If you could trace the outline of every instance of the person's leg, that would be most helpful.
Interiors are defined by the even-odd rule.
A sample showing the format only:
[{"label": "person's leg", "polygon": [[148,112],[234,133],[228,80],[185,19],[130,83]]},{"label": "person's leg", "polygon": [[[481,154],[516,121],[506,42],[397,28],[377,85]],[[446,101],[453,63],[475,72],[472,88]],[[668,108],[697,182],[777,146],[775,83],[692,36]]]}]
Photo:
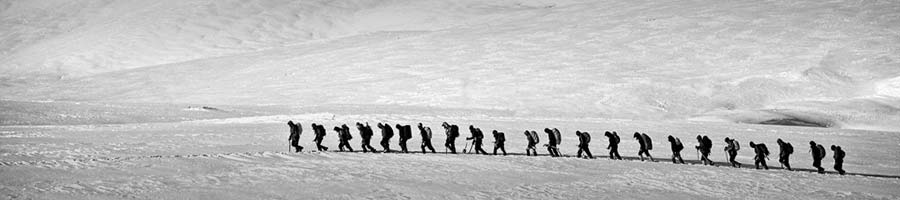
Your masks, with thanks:
[{"label": "person's leg", "polygon": [[493,155],[497,155],[497,150],[499,149],[499,145],[495,143],[493,150]]},{"label": "person's leg", "polygon": [[622,158],[619,152],[618,151],[617,146],[615,146],[612,148],[615,155],[616,159],[621,160],[622,160]]},{"label": "person's leg", "polygon": [[638,153],[638,155],[641,161],[644,161],[644,157],[643,155],[645,151],[646,153],[646,149],[642,148],[641,148]]},{"label": "person's leg", "polygon": [[789,160],[789,156],[785,156],[784,166],[789,170],[792,170],[790,164]]},{"label": "person's leg", "polygon": [[579,148],[576,155],[577,158],[581,158],[583,151],[583,147],[579,145]]},{"label": "person's leg", "polygon": [[842,168],[842,161],[835,161],[835,163],[834,167],[837,172],[841,175],[844,175],[845,173],[845,172]]},{"label": "person's leg", "polygon": [[592,159],[595,157],[593,157],[591,152],[590,151],[588,146],[586,145],[584,148],[585,153],[586,153],[588,158]]},{"label": "person's leg", "polygon": [[824,173],[824,168],[821,167],[821,160],[818,159],[814,159],[814,161],[813,166],[817,169],[818,173]]}]

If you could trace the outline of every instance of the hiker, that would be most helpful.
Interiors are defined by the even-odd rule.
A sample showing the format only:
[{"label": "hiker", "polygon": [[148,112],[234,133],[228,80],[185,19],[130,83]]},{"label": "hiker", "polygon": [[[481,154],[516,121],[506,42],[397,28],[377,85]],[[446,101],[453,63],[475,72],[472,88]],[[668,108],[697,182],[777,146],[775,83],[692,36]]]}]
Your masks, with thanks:
[{"label": "hiker", "polygon": [[480,153],[487,156],[487,152],[483,150],[482,146],[483,142],[483,133],[480,128],[476,128],[472,125],[471,124],[469,128],[471,135],[472,133],[471,137],[465,139],[468,140],[473,140],[473,144],[474,148],[476,154]]},{"label": "hiker", "polygon": [[505,149],[505,134],[496,130],[493,131],[494,140],[494,144],[493,155],[497,155],[497,150],[500,149],[503,153],[504,156],[508,155]]},{"label": "hiker", "polygon": [[357,122],[356,125],[362,139],[361,142],[361,147],[363,152],[365,153],[370,151],[374,153],[376,150],[370,145],[371,137],[373,136],[373,132],[371,128],[367,122],[364,126],[362,123]]},{"label": "hiker", "polygon": [[455,139],[460,136],[459,135],[459,127],[456,125],[452,125],[446,122],[443,122],[442,126],[445,130],[446,138],[445,144],[445,148],[449,149],[451,153],[456,154],[455,143]]},{"label": "hiker", "polygon": [[589,145],[591,138],[590,134],[588,132],[584,132],[576,131],[576,135],[579,139],[578,149],[577,156],[580,159],[583,151],[586,155],[585,159],[586,158],[592,159],[594,158],[591,153],[589,149]]},{"label": "hiker", "polygon": [[399,144],[403,153],[408,153],[407,145],[407,141],[412,138],[411,127],[410,125],[403,125],[397,124],[396,127],[399,134]]},{"label": "hiker", "polygon": [[551,129],[547,128],[543,129],[548,135],[548,144],[543,145],[548,148],[547,149],[549,153],[552,157],[557,157],[561,156],[558,151],[558,148],[555,146],[559,143],[555,133]]},{"label": "hiker", "polygon": [[754,158],[755,164],[756,169],[759,169],[760,164],[761,165],[767,170],[769,169],[766,163],[766,159],[767,160],[770,153],[767,148],[765,144],[761,143],[757,144],[751,141],[750,144],[750,148],[754,148],[755,156]]},{"label": "hiker", "polygon": [[842,167],[843,161],[845,156],[845,152],[842,150],[840,146],[832,145],[831,146],[831,151],[832,149],[834,155],[833,156],[835,164],[834,163],[834,168],[840,175],[844,175],[846,173],[845,172]]},{"label": "hiker", "polygon": [[779,161],[783,166],[785,168],[790,171],[791,170],[792,170],[789,163],[789,156],[794,152],[793,147],[790,143],[785,142],[781,139],[780,138],[776,141],[779,146],[780,151],[779,156]]},{"label": "hiker", "polygon": [[312,125],[315,135],[314,140],[317,146],[317,150],[320,151],[326,151],[329,149],[326,147],[321,144],[323,140],[326,135],[326,130],[325,132],[324,126],[313,123]]},{"label": "hiker", "polygon": [[425,154],[426,152],[426,148],[431,149],[432,153],[436,153],[436,152],[431,142],[432,134],[430,127],[425,127],[422,123],[418,123],[418,127],[420,131],[420,134],[422,138],[421,149],[422,149],[422,153]]},{"label": "hiker", "polygon": [[[671,135],[668,136],[668,140],[670,143],[671,149],[673,153],[672,160],[672,162],[677,164],[679,161],[681,164],[685,164],[682,157],[680,153],[684,148],[683,144],[680,140],[680,139]],[[676,162],[676,157],[677,159],[678,162]]]},{"label": "hiker", "polygon": [[386,123],[383,124],[378,122],[377,127],[381,129],[382,134],[382,138],[380,142],[381,147],[382,146],[384,150],[383,152],[391,152],[390,145],[389,147],[389,143],[390,139],[394,136],[393,130],[390,125]]},{"label": "hiker", "polygon": [[726,137],[725,140],[727,146],[724,149],[729,158],[729,162],[732,166],[737,168],[741,168],[742,164],[736,161],[735,159],[737,155],[740,148],[739,142],[733,139]]},{"label": "hiker", "polygon": [[649,136],[645,134],[642,134],[638,132],[634,132],[634,137],[638,142],[640,146],[640,150],[639,150],[638,154],[642,162],[644,159],[643,155],[647,155],[647,156],[651,162],[655,162],[655,161],[652,157],[649,152],[649,150],[652,150],[652,142]]},{"label": "hiker", "polygon": [[613,132],[606,131],[604,135],[609,138],[609,144],[606,149],[609,149],[609,158],[615,160],[615,159],[622,160],[622,158],[618,152],[618,145],[620,141],[620,138],[615,131]]},{"label": "hiker", "polygon": [[712,141],[706,136],[704,136],[698,135],[697,138],[699,145],[695,147],[700,153],[701,155],[701,159],[700,159],[704,165],[710,165],[715,166],[714,162],[709,159],[709,155],[711,152],[712,145]]},{"label": "hiker", "polygon": [[298,123],[295,124],[294,122],[289,120],[288,125],[290,127],[290,131],[289,138],[288,138],[290,146],[294,148],[296,153],[297,152],[301,152],[303,148],[303,147],[299,145],[299,140],[300,136],[302,133],[302,126]]},{"label": "hiker", "polygon": [[337,132],[339,139],[339,143],[338,147],[341,152],[345,151],[345,148],[351,152],[353,152],[353,150],[349,143],[349,140],[353,138],[352,137],[349,132],[349,128],[345,125],[341,126],[336,126],[333,128],[335,132]]},{"label": "hiker", "polygon": [[536,132],[527,130],[523,133],[525,134],[528,141],[528,144],[526,148],[526,156],[530,156],[534,155],[535,156],[537,155],[536,146],[539,142],[539,138]]},{"label": "hiker", "polygon": [[819,144],[817,144],[813,141],[809,141],[810,147],[810,152],[812,153],[813,161],[813,165],[817,170],[818,173],[824,173],[824,168],[821,167],[821,160],[827,155],[823,146]]}]

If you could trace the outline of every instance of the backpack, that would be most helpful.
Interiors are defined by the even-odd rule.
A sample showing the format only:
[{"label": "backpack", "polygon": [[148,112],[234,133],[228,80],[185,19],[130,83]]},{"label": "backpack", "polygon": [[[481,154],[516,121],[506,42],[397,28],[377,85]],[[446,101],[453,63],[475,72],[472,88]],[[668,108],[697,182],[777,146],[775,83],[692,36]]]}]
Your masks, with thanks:
[{"label": "backpack", "polygon": [[646,134],[641,134],[642,137],[648,150],[652,150],[653,146],[652,148],[652,141],[650,137]]},{"label": "backpack", "polygon": [[785,154],[792,154],[794,150],[793,151],[793,146],[789,143],[785,143],[784,148],[783,146]]},{"label": "backpack", "polygon": [[712,147],[712,142],[708,137],[704,136],[702,139],[702,144],[701,148],[704,149],[708,149]]},{"label": "backpack", "polygon": [[582,135],[584,139],[583,139],[585,144],[590,143],[591,139],[590,133],[589,135],[587,132],[583,132]]},{"label": "backpack", "polygon": [[559,131],[559,130],[554,128],[553,131],[556,139],[556,143],[557,145],[561,144],[561,135]]},{"label": "backpack", "polygon": [[620,138],[617,134],[613,134],[614,137],[613,138],[611,142],[613,144],[619,144],[620,140]]},{"label": "backpack", "polygon": [[683,150],[684,147],[682,143],[679,138],[675,138],[675,144],[674,142],[675,149],[674,147],[675,151],[679,151]]},{"label": "backpack", "polygon": [[818,149],[819,153],[819,158],[817,159],[821,159],[825,157],[826,157],[826,152],[824,148],[820,143],[816,148]]},{"label": "backpack", "polygon": [[759,147],[765,156],[768,156],[770,153],[766,145],[764,144],[760,144],[756,145],[759,146]]},{"label": "backpack", "polygon": [[537,144],[540,142],[539,135],[535,132],[533,131],[529,133],[534,140],[534,143]]},{"label": "backpack", "polygon": [[452,125],[450,128],[451,131],[450,132],[451,135],[449,135],[453,138],[459,137],[459,127],[456,125]]},{"label": "backpack", "polygon": [[732,139],[731,143],[733,144],[734,151],[736,151],[740,150],[740,143],[736,140]]}]

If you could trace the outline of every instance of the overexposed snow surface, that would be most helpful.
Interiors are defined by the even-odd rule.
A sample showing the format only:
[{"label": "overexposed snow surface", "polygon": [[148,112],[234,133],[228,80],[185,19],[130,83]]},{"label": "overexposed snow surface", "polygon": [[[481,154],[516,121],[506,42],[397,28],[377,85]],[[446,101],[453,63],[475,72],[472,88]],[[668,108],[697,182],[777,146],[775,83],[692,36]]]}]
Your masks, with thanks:
[{"label": "overexposed snow surface", "polygon": [[[180,199],[399,199],[467,199],[472,198],[591,199],[646,198],[708,199],[741,198],[772,199],[900,199],[900,29],[900,4],[896,1],[649,1],[431,0],[348,1],[198,0],[0,0],[0,127],[0,199]],[[479,126],[487,132],[496,129],[507,132],[507,151],[522,154],[526,142],[521,131],[556,127],[564,131],[563,154],[575,154],[576,130],[592,132],[594,156],[606,155],[603,131],[614,130],[622,134],[621,154],[633,158],[638,146],[629,133],[644,131],[654,138],[653,154],[660,162],[589,160],[570,158],[428,154],[375,154],[314,152],[309,123],[324,123],[329,131],[325,144],[334,150],[338,141],[329,127],[358,121],[412,124],[423,121],[435,131],[434,144],[440,152],[444,141],[440,122]],[[664,138],[671,133],[685,141],[684,157],[695,162],[694,137],[698,134],[710,135],[715,142],[712,160],[724,162],[723,137],[737,138],[744,146],[737,160],[751,165],[750,141],[766,143],[774,153],[778,137],[794,144],[793,165],[801,171],[739,169],[666,163],[669,147]],[[811,173],[807,141],[841,145],[847,151],[846,176]],[[287,153],[287,119],[303,124],[303,153]],[[791,124],[831,128],[767,126],[751,124]],[[409,146],[418,151],[419,136],[416,129]],[[831,150],[822,164],[832,170]],[[353,147],[359,147],[358,132],[354,129]],[[457,140],[458,149],[466,146],[463,139]]]},{"label": "overexposed snow surface", "polygon": [[[900,170],[896,156],[900,151],[900,136],[893,132],[849,131],[832,129],[711,123],[677,124],[620,120],[572,119],[527,119],[477,112],[433,112],[409,109],[420,114],[387,114],[338,109],[332,112],[163,123],[145,123],[110,125],[35,126],[8,126],[0,128],[3,137],[0,155],[0,188],[5,198],[144,199],[175,198],[224,199],[304,199],[327,198],[350,199],[444,198],[455,199],[481,198],[574,199],[622,198],[691,199],[754,198],[777,199],[900,199]],[[606,138],[601,135],[603,130],[617,130],[623,138],[619,151],[629,160],[612,162],[604,157],[592,160],[574,158],[528,157],[519,155],[495,156],[436,154],[381,154],[310,152],[314,147],[309,123],[316,122],[329,127],[358,121],[400,123],[405,124],[422,121],[436,131],[432,141],[439,152],[443,152],[443,132],[439,125],[441,118],[464,126],[474,124],[487,132],[496,129],[507,133],[507,150],[511,153],[523,153],[526,141],[521,130],[557,126],[563,131],[562,154],[575,155],[575,130],[590,131],[593,136],[591,148],[595,156],[606,156]],[[670,134],[680,137],[687,148],[681,153],[688,162],[696,162],[693,136],[707,133],[714,141],[713,161],[725,162],[723,137],[733,137],[744,144],[737,160],[748,166],[753,155],[746,144],[751,141],[765,143],[777,153],[776,137],[795,144],[796,153],[791,157],[794,169],[812,169],[807,143],[811,139],[826,145],[835,144],[843,146],[848,152],[844,168],[852,175],[818,174],[809,171],[761,170],[673,164],[668,162],[669,146],[664,137]],[[633,160],[639,145],[628,135],[634,131],[647,132],[654,140],[652,153],[659,162],[652,163]],[[304,127],[301,143],[308,151],[301,153],[288,153],[286,119],[298,120]],[[415,129],[414,138],[408,143],[412,150],[419,151],[420,137]],[[330,130],[324,144],[334,149],[338,140]],[[358,149],[360,139],[354,127],[352,145]],[[490,153],[492,139],[485,139],[485,147]],[[831,156],[822,163],[831,171]],[[466,145],[461,137],[456,143],[460,150]],[[779,168],[773,154],[769,166]],[[392,140],[392,148],[398,148],[396,138]],[[381,139],[377,132],[373,144]]]},{"label": "overexposed snow surface", "polygon": [[406,105],[511,110],[522,115],[592,117],[655,120],[689,120],[753,123],[801,122],[808,125],[871,130],[900,130],[900,97],[896,94],[900,69],[900,4],[895,1],[701,1],[679,2],[643,1],[309,1],[291,2],[251,1],[8,1],[3,4],[4,36],[1,68],[6,75],[1,90],[7,100],[111,101],[249,105],[262,104],[310,105],[331,104]]}]

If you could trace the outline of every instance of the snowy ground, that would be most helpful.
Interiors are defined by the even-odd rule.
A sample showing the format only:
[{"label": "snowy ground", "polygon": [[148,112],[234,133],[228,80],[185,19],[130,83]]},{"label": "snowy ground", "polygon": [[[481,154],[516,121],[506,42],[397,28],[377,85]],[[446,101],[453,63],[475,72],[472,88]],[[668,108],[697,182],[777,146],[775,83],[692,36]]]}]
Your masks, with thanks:
[{"label": "snowy ground", "polygon": [[[590,199],[645,198],[712,199],[735,198],[784,199],[900,199],[900,162],[896,158],[900,150],[900,134],[890,132],[692,122],[679,123],[573,118],[530,119],[483,111],[449,109],[437,112],[422,108],[382,108],[417,114],[387,114],[358,107],[334,107],[329,112],[292,115],[279,115],[177,122],[98,125],[20,126],[1,126],[0,155],[0,188],[5,198],[146,199],[166,198],[233,199],[289,199],[293,198],[382,199],[412,198],[465,199],[469,198]],[[601,132],[614,129],[624,136],[620,152],[629,159],[625,161],[611,161],[604,158],[589,160],[573,158],[431,154],[378,154],[319,152],[287,153],[287,119],[301,122],[305,130],[300,143],[308,149],[314,148],[308,124],[316,121],[328,127],[357,121],[403,123],[423,122],[437,131],[433,142],[441,152],[443,137],[439,123],[445,120],[465,126],[473,124],[487,131],[497,129],[507,133],[510,153],[524,153],[525,140],[520,131],[545,127],[559,127],[563,132],[562,153],[572,155],[576,152],[574,130],[590,131],[594,137],[591,147],[595,156],[604,156],[606,141]],[[675,165],[665,161],[670,154],[664,137],[669,134],[682,138],[688,148],[682,154],[694,164],[697,155],[689,148],[697,143],[692,138],[698,134],[709,134],[715,143],[712,159],[719,162],[725,161],[722,138],[735,137],[745,145],[737,160],[749,164],[752,156],[746,145],[751,141],[766,143],[776,152],[775,138],[782,138],[796,146],[793,163],[800,171],[738,169],[697,165]],[[805,145],[809,140],[843,146],[848,153],[844,168],[853,175],[818,174],[809,171],[811,161]],[[646,132],[654,138],[653,154],[659,162],[642,162],[634,160],[638,144],[626,134],[635,131]],[[330,130],[326,140],[327,147],[336,148],[336,137]],[[409,146],[417,151],[420,139],[416,130]],[[356,138],[351,142],[358,148],[358,131],[351,129]],[[486,149],[490,151],[492,139],[486,139]],[[770,167],[778,168],[777,161],[769,160]],[[466,145],[461,138],[456,144],[461,148]],[[830,157],[823,162],[830,167]],[[392,147],[398,148],[395,138]]]},{"label": "snowy ground", "polygon": [[[900,13],[898,1],[743,0],[637,1],[552,0],[314,0],[292,1],[256,0],[0,0],[0,127],[0,198],[71,199],[317,199],[467,199],[471,198],[590,199],[648,198],[661,199],[900,199]],[[575,130],[592,132],[594,155],[604,155],[602,131],[615,130],[623,135],[622,153],[631,158],[627,161],[589,160],[570,158],[428,154],[374,154],[319,152],[287,153],[287,119],[304,124],[303,146],[312,149],[310,122],[325,123],[326,127],[355,122],[425,123],[437,131],[432,142],[442,150],[442,121],[507,132],[509,152],[524,153],[524,130],[558,126],[564,133],[562,153],[575,154]],[[749,141],[764,142],[775,151],[777,137],[795,144],[794,164],[799,172],[666,164],[668,134],[680,137],[688,147],[683,156],[695,162],[694,136],[707,133],[715,141],[713,160],[723,162],[723,137],[734,137],[744,144],[738,160],[750,163]],[[845,166],[850,176],[808,173],[811,161],[806,145],[809,140],[843,146],[848,153]],[[657,163],[633,161],[638,144],[627,135],[637,130],[653,136]],[[752,124],[796,124],[828,128],[768,126]],[[330,132],[326,144],[335,149],[336,137]],[[832,165],[831,152],[823,165]],[[417,132],[410,144],[416,147]]]}]

